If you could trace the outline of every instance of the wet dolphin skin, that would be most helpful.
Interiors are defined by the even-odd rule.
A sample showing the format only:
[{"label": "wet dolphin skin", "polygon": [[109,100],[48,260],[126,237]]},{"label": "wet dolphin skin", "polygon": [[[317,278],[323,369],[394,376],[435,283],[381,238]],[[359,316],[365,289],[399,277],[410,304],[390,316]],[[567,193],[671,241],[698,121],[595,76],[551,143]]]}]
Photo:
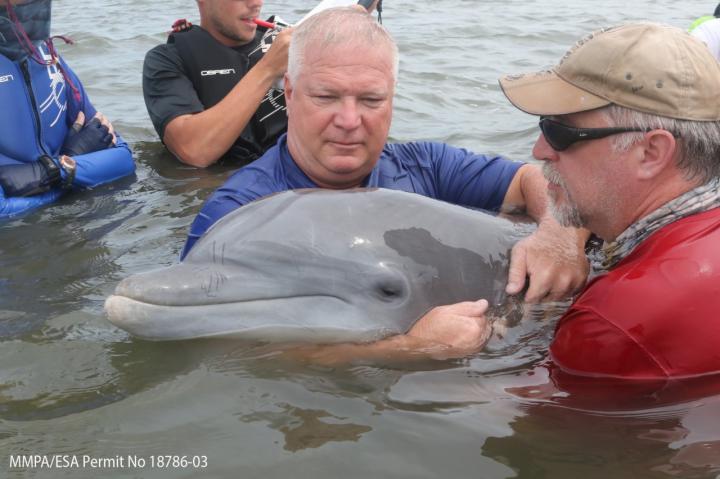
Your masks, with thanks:
[{"label": "wet dolphin skin", "polygon": [[419,317],[436,305],[486,298],[494,305],[503,302],[510,247],[521,236],[527,234],[527,228],[492,215],[405,192],[381,189],[362,189],[345,191],[301,190],[284,192],[253,202],[225,216],[206,232],[180,264],[132,276],[121,281],[105,306],[109,321],[135,336],[152,340],[174,340],[204,337],[236,337],[269,341],[310,341],[314,342],[367,341],[407,331]]}]

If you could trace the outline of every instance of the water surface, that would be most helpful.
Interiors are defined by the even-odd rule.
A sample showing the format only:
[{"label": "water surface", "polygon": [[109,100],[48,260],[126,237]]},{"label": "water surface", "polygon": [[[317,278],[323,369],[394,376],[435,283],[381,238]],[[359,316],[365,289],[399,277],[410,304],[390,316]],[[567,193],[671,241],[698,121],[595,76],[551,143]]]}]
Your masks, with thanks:
[{"label": "water surface", "polygon": [[[546,382],[539,368],[552,335],[553,322],[535,318],[510,328],[504,337],[495,337],[486,351],[469,361],[387,368],[363,366],[341,369],[320,368],[286,361],[265,350],[235,342],[205,341],[158,344],[134,340],[105,321],[101,306],[119,280],[131,274],[176,262],[188,227],[207,195],[231,173],[231,166],[199,170],[180,165],[165,152],[149,122],[142,99],[140,80],[144,52],[164,40],[171,21],[183,17],[196,21],[195,2],[173,0],[158,2],[92,0],[54,1],[54,32],[70,34],[78,43],[60,49],[83,80],[97,108],[107,114],[133,147],[138,167],[136,177],[68,197],[58,203],[0,225],[0,477],[234,477],[591,478],[711,478],[720,475],[720,400],[710,397],[679,405],[642,407],[623,411],[590,412],[516,394]],[[683,27],[714,8],[714,2],[524,1],[439,0],[424,2],[386,0],[385,24],[399,42],[402,60],[391,138],[396,141],[419,139],[445,141],[471,149],[528,161],[537,130],[536,119],[513,109],[501,94],[496,80],[501,74],[535,70],[552,65],[574,41],[595,28],[631,20],[650,19]],[[61,454],[102,458],[164,455],[207,456],[207,468],[82,469],[9,469],[10,454]],[[314,1],[267,1],[263,12],[296,21],[313,6]]]}]

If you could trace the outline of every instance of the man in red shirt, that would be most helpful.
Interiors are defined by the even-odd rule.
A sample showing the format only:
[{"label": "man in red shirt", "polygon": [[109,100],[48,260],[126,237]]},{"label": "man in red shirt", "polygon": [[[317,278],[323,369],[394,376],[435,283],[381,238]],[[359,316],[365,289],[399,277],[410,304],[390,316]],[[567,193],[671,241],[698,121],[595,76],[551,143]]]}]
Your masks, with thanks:
[{"label": "man in red shirt", "polygon": [[[558,324],[550,350],[554,379],[565,377],[565,382],[604,383],[617,380],[651,383],[702,377],[720,372],[720,166],[720,65],[702,44],[683,31],[669,26],[645,23],[627,25],[593,33],[573,47],[552,71],[503,78],[500,82],[506,96],[517,108],[540,117],[540,133],[532,155],[544,164],[554,216],[565,226],[585,226],[605,241],[601,258],[594,266],[594,276]],[[464,352],[455,345],[478,345],[485,317],[466,303],[434,309],[422,320],[447,346],[449,356]]]},{"label": "man in red shirt", "polygon": [[602,258],[594,268],[596,275],[559,322],[551,348],[551,359],[558,369],[574,375],[644,380],[695,377],[720,371],[720,204],[718,189],[720,170],[720,66],[702,44],[677,28],[654,24],[633,24],[597,32],[578,43],[552,72],[502,78],[501,85],[508,99],[519,109],[540,116],[541,132],[533,150],[534,157],[543,162],[556,218],[566,225],[585,226],[605,241]]},{"label": "man in red shirt", "polygon": [[[540,116],[541,133],[532,152],[544,165],[554,214],[564,225],[585,226],[605,241],[602,258],[595,266],[595,276],[559,322],[549,355],[556,369],[565,375],[615,379],[658,380],[696,377],[720,372],[720,247],[720,192],[720,66],[702,44],[677,28],[654,24],[633,24],[594,33],[576,44],[552,71],[503,78],[500,83],[506,96],[518,109]],[[455,306],[431,312],[440,322]],[[465,334],[461,327],[454,334]]]}]

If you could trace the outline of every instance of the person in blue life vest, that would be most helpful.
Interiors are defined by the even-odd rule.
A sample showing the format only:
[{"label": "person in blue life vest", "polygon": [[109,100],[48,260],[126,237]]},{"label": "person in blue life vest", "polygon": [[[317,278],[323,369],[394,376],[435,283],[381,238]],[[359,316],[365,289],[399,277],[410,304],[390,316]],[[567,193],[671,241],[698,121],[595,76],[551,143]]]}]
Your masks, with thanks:
[{"label": "person in blue life vest", "polygon": [[[146,55],[143,68],[143,90],[146,107],[156,131],[168,150],[183,163],[197,167],[207,167],[220,161],[244,165],[260,157],[288,129],[284,93],[278,84],[287,68],[288,50],[292,33],[291,27],[280,31],[259,26],[255,22],[260,16],[263,0],[197,0],[200,19],[200,26],[181,21],[176,22],[167,42],[151,49]],[[368,10],[373,11],[378,0],[373,0]]]},{"label": "person in blue life vest", "polygon": [[135,167],[130,148],[114,131],[110,122],[94,108],[77,76],[57,53],[50,36],[51,0],[0,0],[0,218],[10,217],[56,200],[66,192],[75,188],[93,187],[133,174]]}]

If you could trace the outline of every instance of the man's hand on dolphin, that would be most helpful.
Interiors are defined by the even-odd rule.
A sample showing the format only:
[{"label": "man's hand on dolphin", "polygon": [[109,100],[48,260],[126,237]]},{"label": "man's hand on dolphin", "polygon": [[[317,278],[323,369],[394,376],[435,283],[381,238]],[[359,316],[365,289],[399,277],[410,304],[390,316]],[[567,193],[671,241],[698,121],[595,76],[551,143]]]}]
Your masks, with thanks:
[{"label": "man's hand on dolphin", "polygon": [[415,323],[405,336],[409,348],[428,351],[433,359],[443,359],[463,357],[476,353],[482,348],[490,337],[492,330],[491,324],[485,316],[488,308],[488,303],[485,299],[472,302],[468,301],[454,304],[436,307]]},{"label": "man's hand on dolphin", "polygon": [[502,206],[502,211],[510,213],[523,212],[532,217],[538,224],[537,231],[517,243],[512,249],[510,266],[506,290],[508,294],[519,294],[524,288],[528,276],[529,284],[524,300],[530,303],[544,301],[555,301],[571,295],[584,285],[589,272],[589,263],[584,251],[584,245],[590,235],[589,231],[581,228],[563,227],[553,217],[548,209],[547,182],[538,165],[525,165],[518,170],[509,188]]},{"label": "man's hand on dolphin", "polygon": [[485,316],[488,308],[488,301],[480,300],[435,307],[416,322],[407,333],[370,343],[347,343],[313,346],[302,346],[286,350],[283,354],[293,360],[300,360],[319,365],[330,366],[369,362],[373,363],[382,362],[394,363],[415,360],[444,360],[466,357],[479,352],[491,336],[492,326]]},{"label": "man's hand on dolphin", "polygon": [[525,294],[525,302],[534,303],[544,301],[558,301],[578,291],[584,284],[589,272],[589,264],[583,248],[588,236],[585,233],[574,228],[563,228],[550,218],[547,222],[541,222],[537,230],[531,235],[518,242],[512,249],[506,292],[512,295],[520,293],[525,286],[527,276],[530,283]]}]

